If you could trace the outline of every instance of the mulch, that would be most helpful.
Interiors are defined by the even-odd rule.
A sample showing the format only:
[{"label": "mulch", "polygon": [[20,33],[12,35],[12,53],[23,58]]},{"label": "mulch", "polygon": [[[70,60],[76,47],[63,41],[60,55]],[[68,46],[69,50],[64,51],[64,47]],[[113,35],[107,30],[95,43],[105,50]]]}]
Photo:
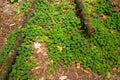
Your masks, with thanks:
[{"label": "mulch", "polygon": [[15,2],[17,3],[12,4],[6,0],[0,0],[0,49],[2,49],[2,48],[7,42],[7,37],[11,32],[17,28],[21,28],[24,20],[24,16],[20,16],[18,13],[14,12],[14,8],[17,6],[19,6],[19,3]]}]

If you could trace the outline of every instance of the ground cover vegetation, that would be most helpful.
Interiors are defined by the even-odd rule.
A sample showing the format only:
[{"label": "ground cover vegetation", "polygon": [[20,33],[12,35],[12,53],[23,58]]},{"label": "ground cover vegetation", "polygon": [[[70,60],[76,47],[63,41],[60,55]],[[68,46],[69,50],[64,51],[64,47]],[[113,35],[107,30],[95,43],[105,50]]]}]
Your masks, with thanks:
[{"label": "ground cover vegetation", "polygon": [[[120,65],[120,57],[118,53],[120,44],[120,36],[119,32],[120,28],[120,23],[118,22],[120,19],[120,13],[116,13],[112,8],[108,2],[107,0],[94,0],[88,1],[90,0],[84,0],[83,2],[87,4],[83,5],[87,8],[85,9],[88,10],[88,14],[97,13],[100,15],[107,15],[107,17],[104,21],[100,18],[96,18],[96,15],[92,15],[91,18],[95,27],[96,27],[96,32],[95,34],[91,36],[87,35],[81,27],[82,27],[81,20],[80,18],[76,17],[75,12],[76,14],[75,6],[76,6],[74,2],[68,2],[65,0],[63,0],[60,2],[56,0],[50,0],[52,1],[44,0],[37,0],[34,4],[34,9],[32,16],[28,21],[25,28],[13,31],[10,35],[8,40],[8,44],[1,50],[0,51],[0,57],[2,57],[0,61],[2,61],[10,50],[16,38],[17,34],[21,33],[24,38],[24,42],[19,46],[18,51],[18,55],[17,55],[15,64],[12,66],[12,70],[10,74],[9,75],[9,80],[24,80],[28,79],[35,80],[31,78],[30,77],[31,72],[30,71],[31,67],[35,66],[35,61],[29,57],[32,55],[33,51],[32,45],[36,38],[36,36],[40,36],[39,42],[45,42],[47,45],[48,52],[47,53],[52,61],[54,61],[48,66],[50,66],[50,70],[53,71],[57,68],[56,65],[59,61],[64,70],[65,69],[69,68],[75,60],[75,62],[80,62],[82,67],[87,68],[91,68],[92,71],[99,74],[106,75],[113,72],[113,68],[118,68]],[[90,4],[94,4],[94,7],[91,11],[89,6]],[[24,8],[23,6],[23,10],[26,12],[28,8]]]},{"label": "ground cover vegetation", "polygon": [[95,11],[97,12],[108,16],[109,17],[105,20],[104,25],[110,29],[115,29],[119,31],[120,29],[120,22],[119,24],[120,17],[120,13],[116,12],[115,13],[115,9],[114,11],[113,9],[109,2],[107,1],[109,0],[100,0],[102,1],[98,0],[98,3],[100,4],[95,5]]},{"label": "ground cover vegetation", "polygon": [[[97,30],[97,33],[93,36],[89,38],[92,43],[92,45],[93,45],[98,48],[102,56],[103,62],[103,66],[102,64],[101,69],[107,67],[106,69],[109,71],[110,69],[111,71],[111,65],[116,65],[116,62],[115,64],[112,62],[110,61],[115,61],[113,60],[118,59],[117,64],[118,66],[120,62],[119,59],[119,55],[117,58],[117,56],[115,57],[114,55],[118,55],[118,52],[116,52],[118,48],[119,44],[120,46],[119,41],[120,37],[118,36],[120,35],[119,32],[118,33],[120,27],[119,26],[119,22],[118,22],[120,18],[120,16],[119,18],[120,13],[115,12],[112,7],[108,1],[109,0],[94,0],[92,1],[84,0],[85,4],[84,7],[89,6],[86,9],[91,16],[91,19],[93,19],[93,23]],[[92,9],[90,9],[91,7],[92,5]],[[100,17],[102,16],[103,18]],[[104,63],[105,61],[105,65]],[[98,68],[97,70],[99,70]]]}]

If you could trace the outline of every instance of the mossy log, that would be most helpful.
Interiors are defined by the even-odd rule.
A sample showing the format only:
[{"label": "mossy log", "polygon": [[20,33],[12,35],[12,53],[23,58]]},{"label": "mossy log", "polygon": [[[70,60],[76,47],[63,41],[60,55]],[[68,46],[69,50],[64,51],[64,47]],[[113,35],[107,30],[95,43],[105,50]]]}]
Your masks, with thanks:
[{"label": "mossy log", "polygon": [[95,32],[96,31],[94,25],[93,27],[93,23],[90,16],[87,12],[83,5],[83,4],[82,0],[75,0],[76,5],[77,4],[76,8],[77,6],[77,12],[80,18],[81,18],[81,22],[83,27],[88,33],[88,34],[93,35]]},{"label": "mossy log", "polygon": [[20,34],[17,38],[13,47],[6,58],[3,62],[1,67],[0,68],[0,80],[7,80],[10,70],[11,72],[12,65],[15,61],[16,56],[17,54],[17,50],[18,46],[22,43],[23,39],[21,35]]},{"label": "mossy log", "polygon": [[[0,80],[8,80],[9,74],[12,68],[12,65],[15,61],[17,53],[17,50],[19,46],[24,40],[24,39],[21,34],[21,32],[17,37],[12,49],[11,50],[5,59],[0,66]],[[29,7],[31,7],[28,12],[28,15],[27,13],[25,20],[24,18],[24,23],[23,23],[22,27],[23,29],[26,25],[26,24],[31,17],[32,17],[31,14],[33,14],[33,9],[34,11],[33,4],[34,4],[36,0],[32,0],[31,2],[31,6]]]}]

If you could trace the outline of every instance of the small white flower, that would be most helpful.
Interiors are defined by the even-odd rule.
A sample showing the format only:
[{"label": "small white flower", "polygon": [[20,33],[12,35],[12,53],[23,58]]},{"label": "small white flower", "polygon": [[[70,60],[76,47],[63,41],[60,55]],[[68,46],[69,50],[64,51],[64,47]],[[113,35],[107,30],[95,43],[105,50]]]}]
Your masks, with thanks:
[{"label": "small white flower", "polygon": [[37,49],[41,47],[41,44],[37,42],[34,42],[34,48]]}]

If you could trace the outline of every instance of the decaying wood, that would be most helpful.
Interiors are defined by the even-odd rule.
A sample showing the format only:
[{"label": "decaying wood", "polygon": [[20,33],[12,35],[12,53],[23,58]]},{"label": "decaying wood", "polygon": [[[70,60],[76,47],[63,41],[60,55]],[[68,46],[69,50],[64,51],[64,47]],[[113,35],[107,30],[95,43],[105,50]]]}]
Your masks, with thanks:
[{"label": "decaying wood", "polygon": [[75,0],[75,1],[77,5],[77,10],[82,21],[82,26],[83,26],[86,31],[87,29],[88,34],[93,35],[95,32],[96,31],[94,26],[93,25],[92,21],[89,14],[87,12],[83,5],[83,4],[82,0]]},{"label": "decaying wood", "polygon": [[[10,72],[12,68],[12,65],[15,61],[17,53],[17,50],[19,46],[24,40],[24,39],[21,34],[20,32],[19,35],[18,35],[14,44],[11,50],[5,59],[0,66],[0,80],[8,80],[8,77]],[[31,18],[31,14],[33,13],[33,9],[32,7],[29,11],[29,12],[26,17],[22,26],[23,29],[26,25],[25,25],[30,18]],[[35,1],[36,0],[32,0],[31,5],[33,8],[33,5]],[[31,9],[32,9],[32,10],[31,11]]]},{"label": "decaying wood", "polygon": [[2,66],[0,68],[0,80],[7,80],[8,76],[8,74],[10,71],[12,67],[12,65],[15,60],[17,54],[17,50],[18,46],[22,43],[23,39],[21,35],[20,34],[17,38],[15,43],[13,47],[6,58],[3,62]]}]

